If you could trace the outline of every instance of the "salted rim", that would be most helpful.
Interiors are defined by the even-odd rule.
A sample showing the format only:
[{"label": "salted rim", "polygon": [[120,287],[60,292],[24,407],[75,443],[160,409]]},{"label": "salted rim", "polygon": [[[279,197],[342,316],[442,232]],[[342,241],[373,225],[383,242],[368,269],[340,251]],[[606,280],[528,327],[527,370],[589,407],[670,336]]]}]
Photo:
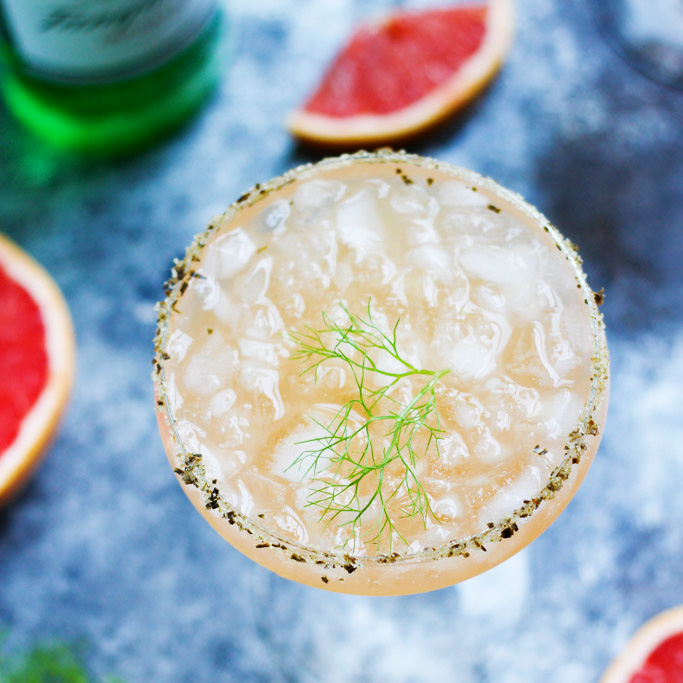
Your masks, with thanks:
[{"label": "salted rim", "polygon": [[[529,517],[547,500],[552,499],[561,488],[587,449],[586,436],[598,436],[600,425],[594,420],[603,400],[607,386],[609,361],[603,320],[598,308],[602,296],[593,292],[589,287],[576,246],[568,240],[538,211],[517,194],[500,186],[494,181],[469,170],[426,157],[383,149],[373,152],[361,151],[299,166],[263,184],[257,184],[241,196],[220,216],[213,219],[204,232],[195,236],[183,259],[175,259],[171,277],[165,284],[166,299],[157,304],[158,326],[154,341],[155,349],[153,377],[156,397],[156,408],[170,427],[173,440],[178,449],[174,471],[186,485],[193,485],[203,494],[205,506],[251,537],[251,544],[273,547],[287,553],[291,561],[313,563],[327,568],[341,566],[350,573],[366,565],[422,562],[457,556],[468,557],[472,549],[485,549],[485,544],[503,541],[513,536],[518,529],[517,522]],[[313,176],[317,171],[342,167],[357,163],[410,163],[422,168],[437,170],[485,189],[506,200],[549,233],[571,266],[590,313],[593,344],[591,360],[591,390],[576,428],[570,434],[564,447],[565,457],[551,473],[548,482],[533,498],[523,501],[523,505],[497,522],[489,522],[486,530],[462,539],[453,539],[437,547],[424,548],[420,551],[367,556],[323,550],[285,538],[233,507],[218,490],[216,479],[207,478],[201,454],[189,452],[179,434],[168,398],[168,388],[165,375],[165,362],[169,357],[165,350],[170,321],[176,306],[195,275],[201,252],[211,236],[245,208],[253,205],[290,183]]]}]

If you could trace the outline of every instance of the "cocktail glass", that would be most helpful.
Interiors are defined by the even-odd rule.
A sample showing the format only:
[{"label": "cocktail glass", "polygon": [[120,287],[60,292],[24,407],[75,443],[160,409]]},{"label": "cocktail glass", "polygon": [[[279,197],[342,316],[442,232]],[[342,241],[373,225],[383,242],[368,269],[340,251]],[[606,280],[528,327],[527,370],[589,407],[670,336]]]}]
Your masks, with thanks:
[{"label": "cocktail glass", "polygon": [[[386,150],[374,153],[362,152],[299,167],[244,194],[203,233],[197,236],[182,261],[177,261],[167,288],[167,298],[160,304],[154,376],[159,427],[168,458],[187,496],[212,527],[236,548],[261,565],[289,579],[328,590],[359,594],[388,595],[419,593],[455,584],[499,564],[539,536],[568,504],[584,478],[598,448],[608,406],[608,355],[603,323],[598,308],[602,298],[588,287],[575,246],[561,236],[544,216],[518,196],[476,173],[431,159]],[[478,511],[476,501],[468,504],[463,524],[469,533],[446,535],[436,514],[430,522],[433,543],[398,537],[393,545],[354,544],[347,539],[339,544],[310,542],[308,531],[271,519],[266,504],[256,505],[235,474],[260,456],[236,449],[219,463],[202,440],[202,410],[228,416],[241,408],[232,387],[239,375],[208,375],[199,381],[186,367],[188,350],[202,334],[211,336],[221,324],[235,325],[234,312],[241,306],[224,293],[213,276],[218,267],[226,283],[243,276],[251,303],[282,295],[276,290],[253,291],[253,277],[236,274],[248,261],[258,274],[270,269],[257,260],[287,232],[286,218],[302,192],[311,201],[311,193],[343,181],[350,188],[358,175],[377,189],[398,183],[396,206],[403,210],[413,199],[433,208],[432,196],[443,197],[442,215],[455,232],[461,261],[466,263],[473,283],[480,268],[491,275],[501,298],[523,297],[528,289],[547,303],[562,289],[567,313],[562,313],[565,336],[582,335],[578,342],[556,337],[560,357],[575,343],[583,352],[580,405],[574,410],[555,396],[557,415],[544,417],[546,428],[570,414],[570,429],[565,429],[553,461],[540,441],[501,462],[483,455],[484,471],[468,482],[468,500],[476,499],[476,478],[502,477],[508,462],[519,462],[538,479],[529,479],[524,472],[489,495],[499,503]],[[508,258],[504,242],[515,240],[521,226],[529,228],[526,254],[533,261],[540,249],[552,267],[548,272],[555,289],[530,281],[522,287],[504,283],[513,271],[526,272],[522,251]],[[252,347],[235,349],[236,344],[211,346],[221,369],[232,363],[250,363],[254,356]],[[330,229],[330,215],[340,217],[313,200],[298,240],[316,230]],[[501,225],[508,226],[500,244],[491,248],[493,271],[484,252],[471,250],[472,239]],[[286,415],[288,402],[277,394],[277,407],[271,381],[269,413],[261,425],[248,425],[258,431],[268,430]],[[470,388],[478,381],[458,355],[450,395],[462,401],[458,376]],[[274,490],[294,484],[290,468],[266,478]],[[208,394],[203,383],[218,381],[205,407],[188,405],[190,393]],[[528,321],[525,333],[540,350],[542,334],[539,321]],[[561,393],[569,382],[550,369],[552,390]],[[353,234],[355,260],[362,262],[363,235]],[[268,339],[291,343],[290,330],[276,329]],[[427,224],[416,221],[409,239],[419,243]],[[306,438],[289,437],[288,448],[305,449]],[[181,388],[181,366],[190,374],[191,392]],[[491,387],[491,366],[482,371],[481,386]],[[311,503],[309,499],[291,518],[301,521]],[[200,321],[188,335],[190,308]],[[321,520],[328,532],[341,517]],[[231,243],[228,261],[221,261],[225,243]],[[481,291],[497,305],[486,282]],[[459,482],[441,482],[448,491]],[[465,468],[473,455],[460,456]],[[429,504],[436,510],[440,502],[428,497]],[[430,358],[428,362],[441,367],[443,360]],[[253,240],[244,238],[252,224]],[[438,469],[440,456],[430,456]],[[333,306],[336,298],[332,295],[326,306]],[[438,260],[438,248],[429,252]],[[506,270],[502,279],[495,270]],[[466,398],[472,406],[479,399]],[[529,481],[539,482],[531,491]],[[508,223],[496,223],[502,215]]]}]

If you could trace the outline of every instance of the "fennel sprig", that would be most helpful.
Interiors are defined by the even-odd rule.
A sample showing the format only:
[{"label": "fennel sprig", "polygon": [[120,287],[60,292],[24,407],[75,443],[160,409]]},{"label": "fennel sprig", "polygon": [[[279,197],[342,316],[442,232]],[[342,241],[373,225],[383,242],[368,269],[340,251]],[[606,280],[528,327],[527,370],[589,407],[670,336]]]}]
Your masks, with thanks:
[{"label": "fennel sprig", "polygon": [[340,325],[328,313],[322,312],[322,327],[318,329],[307,326],[291,333],[290,339],[297,345],[292,357],[304,363],[302,374],[313,372],[317,382],[320,366],[329,361],[340,362],[349,370],[355,385],[352,398],[338,408],[329,421],[311,418],[321,430],[321,435],[298,443],[305,448],[291,465],[301,469],[312,481],[307,505],[319,508],[321,524],[350,527],[354,533],[362,526],[361,539],[391,553],[396,537],[407,543],[397,525],[400,518],[420,518],[424,525],[433,514],[428,495],[418,476],[417,464],[430,448],[437,454],[442,433],[436,403],[436,385],[450,370],[431,371],[418,367],[399,352],[397,339],[398,319],[389,335],[382,330],[373,317],[370,299],[365,315],[353,314],[343,303],[339,304],[347,321]]}]

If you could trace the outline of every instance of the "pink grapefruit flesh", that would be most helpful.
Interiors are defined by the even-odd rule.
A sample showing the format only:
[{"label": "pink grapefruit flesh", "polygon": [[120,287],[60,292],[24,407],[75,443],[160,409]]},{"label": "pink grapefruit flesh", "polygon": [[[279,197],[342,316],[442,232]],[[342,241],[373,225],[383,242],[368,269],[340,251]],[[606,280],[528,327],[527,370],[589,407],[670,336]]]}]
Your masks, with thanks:
[{"label": "pink grapefruit flesh", "polygon": [[381,143],[404,137],[430,126],[464,105],[479,93],[496,73],[510,44],[512,32],[512,0],[492,0],[488,4],[466,5],[424,11],[395,13],[378,22],[361,26],[334,60],[315,91],[305,104],[291,115],[288,124],[292,134],[306,140],[324,143]]},{"label": "pink grapefruit flesh", "polygon": [[74,335],[68,308],[54,280],[28,255],[0,234],[0,504],[4,503],[24,485],[37,466],[58,423],[71,387],[74,361]]},{"label": "pink grapefruit flesh", "polygon": [[645,623],[631,638],[611,664],[601,679],[601,683],[683,683],[683,605],[664,611]]}]

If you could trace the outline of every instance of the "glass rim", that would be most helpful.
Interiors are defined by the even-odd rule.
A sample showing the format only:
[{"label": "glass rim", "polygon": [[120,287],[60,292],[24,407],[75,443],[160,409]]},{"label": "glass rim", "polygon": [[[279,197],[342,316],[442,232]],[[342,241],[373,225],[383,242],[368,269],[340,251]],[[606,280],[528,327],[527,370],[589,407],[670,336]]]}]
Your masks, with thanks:
[{"label": "glass rim", "polygon": [[[292,562],[311,562],[326,567],[342,567],[350,573],[363,566],[434,561],[455,556],[468,557],[473,549],[485,549],[486,544],[504,542],[518,532],[518,523],[530,517],[548,500],[554,498],[580,463],[583,454],[587,449],[586,438],[598,436],[602,424],[596,421],[607,395],[609,360],[603,317],[599,310],[601,295],[593,292],[588,284],[576,246],[562,235],[542,214],[519,195],[501,186],[493,180],[468,169],[427,157],[383,148],[374,152],[362,151],[300,165],[265,183],[258,183],[232,203],[225,213],[211,221],[206,229],[195,236],[183,259],[175,259],[171,277],[165,284],[166,299],[156,305],[157,317],[153,378],[155,390],[156,409],[166,422],[177,450],[174,470],[185,486],[195,486],[203,496],[206,508],[217,514],[241,532],[250,536],[250,543],[259,547],[271,547],[289,553]],[[534,224],[546,231],[570,265],[578,285],[585,295],[584,300],[590,314],[593,352],[591,358],[591,389],[575,427],[569,434],[560,463],[551,471],[546,484],[530,499],[525,499],[520,507],[496,522],[489,522],[486,529],[466,537],[453,539],[436,546],[410,552],[369,555],[322,549],[287,538],[231,505],[218,489],[216,479],[207,476],[200,454],[190,452],[180,436],[168,397],[169,393],[165,375],[166,345],[170,322],[177,304],[195,275],[194,267],[200,262],[200,254],[211,236],[246,208],[252,206],[288,184],[314,176],[320,170],[332,170],[359,163],[395,163],[412,164],[421,168],[444,172],[456,179],[468,181],[508,202]]]}]

